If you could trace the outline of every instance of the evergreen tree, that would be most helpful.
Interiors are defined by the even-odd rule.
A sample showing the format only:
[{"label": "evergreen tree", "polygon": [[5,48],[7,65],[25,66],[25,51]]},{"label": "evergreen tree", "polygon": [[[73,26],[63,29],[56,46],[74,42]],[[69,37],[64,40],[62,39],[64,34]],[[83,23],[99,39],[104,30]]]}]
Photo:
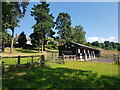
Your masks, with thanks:
[{"label": "evergreen tree", "polygon": [[26,36],[23,31],[18,38],[18,43],[19,47],[23,47],[21,48],[25,47],[27,41]]},{"label": "evergreen tree", "polygon": [[116,43],[112,42],[111,41],[111,45],[113,49],[117,49],[117,47]]},{"label": "evergreen tree", "polygon": [[35,20],[36,20],[36,24],[33,26],[34,30],[34,34],[35,33],[39,34],[38,38],[39,38],[38,42],[39,46],[38,44],[39,48],[39,53],[40,51],[40,41],[42,44],[42,48],[41,52],[43,52],[43,48],[45,48],[45,40],[46,42],[45,37],[49,35],[51,31],[54,26],[53,18],[52,14],[49,14],[50,10],[50,8],[48,8],[49,6],[50,5],[45,2],[41,2],[41,4],[35,5],[34,6],[32,9],[31,13],[32,17],[33,15]]},{"label": "evergreen tree", "polygon": [[120,43],[116,43],[117,45],[117,50],[120,51]]},{"label": "evergreen tree", "polygon": [[71,41],[71,18],[69,14],[67,13],[59,13],[59,14],[56,20],[56,28],[54,29],[58,30],[58,33],[61,39],[64,39],[67,43],[67,41]]},{"label": "evergreen tree", "polygon": [[104,41],[105,47],[105,49],[109,50],[113,48],[112,47],[110,41]]},{"label": "evergreen tree", "polygon": [[31,38],[31,42],[34,47],[40,47],[38,46],[39,44],[39,40],[40,38],[39,33],[35,32],[33,33],[29,36]]},{"label": "evergreen tree", "polygon": [[95,41],[90,44],[97,47],[100,47],[100,45],[98,41]]}]

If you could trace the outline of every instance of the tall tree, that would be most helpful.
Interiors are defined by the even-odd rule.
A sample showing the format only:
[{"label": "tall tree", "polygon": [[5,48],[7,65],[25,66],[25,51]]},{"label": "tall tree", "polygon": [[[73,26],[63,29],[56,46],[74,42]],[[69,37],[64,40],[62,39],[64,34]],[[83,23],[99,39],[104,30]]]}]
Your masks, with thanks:
[{"label": "tall tree", "polygon": [[76,25],[74,29],[73,27],[72,34],[72,41],[77,42],[75,43],[85,44],[86,41],[85,36],[86,32],[84,31],[82,26],[81,25],[77,25],[77,27]]},{"label": "tall tree", "polygon": [[90,44],[97,47],[100,47],[100,45],[98,41],[95,41]]},{"label": "tall tree", "polygon": [[116,43],[117,45],[117,50],[120,51],[120,43]]},{"label": "tall tree", "polygon": [[26,36],[23,31],[18,38],[18,43],[19,47],[22,47],[23,48],[26,44],[27,41]]},{"label": "tall tree", "polygon": [[3,31],[4,31],[9,28],[10,30],[11,28],[12,34],[11,44],[10,53],[12,53],[14,38],[14,33],[15,27],[16,27],[20,26],[17,24],[21,21],[19,20],[24,17],[28,3],[29,2],[5,2],[4,1],[3,6],[2,10],[3,9],[2,11],[5,11],[1,13],[3,13],[2,19],[3,23]]},{"label": "tall tree", "polygon": [[85,45],[90,46],[91,46],[91,43],[90,42],[86,42]]},{"label": "tall tree", "polygon": [[111,42],[109,41],[104,41],[105,47],[105,49],[109,50],[112,49]]},{"label": "tall tree", "polygon": [[113,49],[117,49],[117,44],[113,42],[111,42],[111,45]]},{"label": "tall tree", "polygon": [[58,33],[61,39],[64,39],[66,42],[71,40],[71,18],[69,14],[67,13],[59,13],[59,14],[56,20],[56,28],[54,29],[58,30]]},{"label": "tall tree", "polygon": [[41,52],[43,52],[43,48],[45,48],[45,40],[46,42],[45,37],[49,35],[51,31],[54,26],[54,21],[53,23],[54,16],[53,18],[52,14],[49,14],[50,11],[49,4],[48,4],[45,2],[41,2],[41,4],[35,5],[34,6],[32,9],[31,13],[32,17],[33,15],[35,20],[36,20],[36,24],[33,26],[34,30],[34,32],[39,34],[39,41],[38,39],[39,42],[39,46],[38,44],[39,48],[39,53],[40,51],[40,41],[42,44],[42,48]]},{"label": "tall tree", "polygon": [[100,44],[100,48],[104,49],[105,48],[105,44],[101,42]]},{"label": "tall tree", "polygon": [[11,41],[11,36],[7,31],[4,35],[6,36],[4,36],[5,38],[5,47],[8,46],[6,47],[10,47]]},{"label": "tall tree", "polygon": [[31,38],[31,42],[34,47],[39,47],[39,40],[40,38],[39,33],[35,32],[33,33],[29,36]]}]

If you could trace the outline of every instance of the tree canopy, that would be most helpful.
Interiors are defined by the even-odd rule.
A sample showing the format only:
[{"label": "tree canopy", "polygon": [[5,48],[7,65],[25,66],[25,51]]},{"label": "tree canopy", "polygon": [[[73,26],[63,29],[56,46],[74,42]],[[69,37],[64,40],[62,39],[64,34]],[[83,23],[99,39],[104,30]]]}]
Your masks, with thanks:
[{"label": "tree canopy", "polygon": [[60,12],[56,20],[56,28],[54,29],[58,30],[58,33],[61,39],[64,39],[66,42],[71,40],[71,18],[69,14],[67,13],[62,12],[61,14]]},{"label": "tree canopy", "polygon": [[23,31],[18,38],[18,43],[19,47],[23,47],[21,48],[25,47],[27,41],[26,36]]},{"label": "tree canopy", "polygon": [[71,34],[72,34],[72,41],[77,42],[75,43],[85,44],[86,41],[85,36],[86,32],[84,31],[82,26],[80,25],[78,25],[74,27]]},{"label": "tree canopy", "polygon": [[50,10],[49,8],[49,4],[48,4],[45,2],[41,2],[41,4],[35,5],[34,6],[32,9],[31,13],[32,17],[33,15],[35,20],[36,20],[36,24],[34,26],[33,24],[34,32],[34,33],[38,33],[39,35],[38,34],[39,41],[38,39],[39,44],[38,42],[39,46],[38,44],[39,48],[39,53],[40,51],[40,40],[42,44],[42,48],[41,52],[43,52],[43,45],[44,45],[46,40],[45,39],[46,36],[50,35],[50,33],[52,29],[54,26],[53,18],[55,18],[51,15],[53,14],[49,14]]},{"label": "tree canopy", "polygon": [[[10,53],[12,53],[12,51],[14,40],[14,33],[15,27],[16,27],[20,26],[17,24],[21,21],[19,20],[24,17],[28,3],[29,2],[3,2],[2,5],[2,20],[3,32],[7,31],[5,30],[9,28],[10,30],[11,28],[12,34],[11,44]],[[3,42],[4,44],[4,40],[3,38]]]}]

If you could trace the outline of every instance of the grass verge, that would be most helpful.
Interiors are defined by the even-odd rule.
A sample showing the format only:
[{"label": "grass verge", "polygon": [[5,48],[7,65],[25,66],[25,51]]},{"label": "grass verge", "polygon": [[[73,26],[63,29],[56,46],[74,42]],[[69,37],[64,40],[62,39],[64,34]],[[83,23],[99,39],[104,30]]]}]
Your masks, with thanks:
[{"label": "grass verge", "polygon": [[35,69],[28,70],[24,70],[13,73],[8,74],[4,75],[3,76],[3,88],[118,88],[118,80],[120,80],[118,77],[118,66],[116,65],[103,63],[85,62],[73,61],[69,61],[65,63],[67,64],[60,64],[48,63],[46,64],[50,66],[49,67],[33,68]]}]

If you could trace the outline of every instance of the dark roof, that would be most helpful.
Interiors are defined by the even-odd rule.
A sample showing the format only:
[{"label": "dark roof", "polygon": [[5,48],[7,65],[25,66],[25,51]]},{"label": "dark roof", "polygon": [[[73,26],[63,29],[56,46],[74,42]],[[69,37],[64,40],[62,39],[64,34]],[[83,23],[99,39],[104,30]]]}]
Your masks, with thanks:
[{"label": "dark roof", "polygon": [[78,46],[87,48],[91,49],[98,50],[98,49],[91,47],[84,45],[78,43],[72,42],[68,42],[66,43],[71,43]]}]

